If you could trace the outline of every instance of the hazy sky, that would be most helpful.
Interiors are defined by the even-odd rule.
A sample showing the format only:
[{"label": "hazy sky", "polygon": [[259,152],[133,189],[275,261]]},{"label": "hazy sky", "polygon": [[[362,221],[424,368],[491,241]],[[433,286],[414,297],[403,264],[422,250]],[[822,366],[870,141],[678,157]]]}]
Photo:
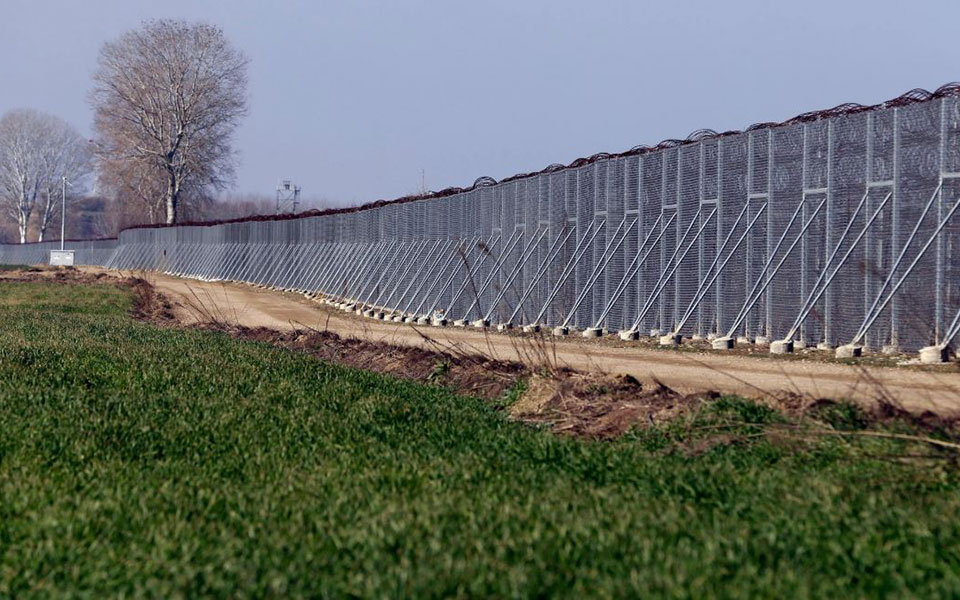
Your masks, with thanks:
[{"label": "hazy sky", "polygon": [[99,45],[148,18],[173,17],[217,23],[250,58],[250,114],[236,137],[241,159],[236,191],[272,194],[278,178],[292,178],[303,186],[305,196],[325,196],[337,204],[354,204],[411,193],[419,188],[422,168],[428,189],[470,185],[479,175],[502,177],[591,154],[682,137],[699,128],[740,129],[759,121],[779,121],[801,112],[847,102],[876,103],[915,87],[933,88],[960,77],[960,47],[957,42],[960,2],[826,1],[795,0],[786,2],[557,0],[547,1],[367,1],[3,0],[0,15],[0,113],[14,107],[32,107],[61,116],[89,135],[92,120],[87,98]]}]

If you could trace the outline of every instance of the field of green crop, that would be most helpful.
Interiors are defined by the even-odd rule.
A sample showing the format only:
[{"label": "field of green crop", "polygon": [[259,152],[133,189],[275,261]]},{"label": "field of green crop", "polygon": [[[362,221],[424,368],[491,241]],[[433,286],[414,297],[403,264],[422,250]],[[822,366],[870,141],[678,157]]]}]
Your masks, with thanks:
[{"label": "field of green crop", "polygon": [[[209,596],[353,596],[782,597],[957,597],[960,593],[960,477],[947,459],[897,461],[889,455],[929,453],[927,448],[873,438],[789,443],[750,433],[762,422],[781,418],[761,406],[730,398],[713,403],[696,422],[735,424],[739,440],[691,452],[697,429],[686,423],[638,432],[613,443],[568,439],[508,421],[500,407],[431,387],[319,363],[311,358],[215,333],[158,328],[129,319],[130,294],[115,288],[0,282],[0,597]],[[861,427],[854,410],[837,410],[837,426]]]}]

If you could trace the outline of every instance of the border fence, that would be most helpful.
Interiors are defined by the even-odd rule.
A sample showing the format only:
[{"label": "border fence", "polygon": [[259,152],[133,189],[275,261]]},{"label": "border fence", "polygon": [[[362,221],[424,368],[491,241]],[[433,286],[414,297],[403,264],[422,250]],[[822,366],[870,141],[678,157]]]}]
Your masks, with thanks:
[{"label": "border fence", "polygon": [[[709,338],[717,349],[740,343],[770,343],[773,351],[791,351],[795,345],[902,352],[933,346],[943,357],[960,330],[960,121],[960,86],[953,84],[931,93],[916,90],[877,106],[848,105],[799,116],[784,123],[756,125],[742,132],[699,131],[689,137],[614,155],[603,154],[500,181],[483,178],[470,188],[304,217],[127,229],[117,239],[67,243],[77,251],[75,263],[150,270],[209,280],[230,280],[321,295],[342,307],[386,319],[457,325],[551,327],[559,334],[577,330],[590,337],[617,331],[624,340],[650,334],[674,344],[682,337]],[[0,262],[11,264],[45,263],[52,243],[0,246]]]}]

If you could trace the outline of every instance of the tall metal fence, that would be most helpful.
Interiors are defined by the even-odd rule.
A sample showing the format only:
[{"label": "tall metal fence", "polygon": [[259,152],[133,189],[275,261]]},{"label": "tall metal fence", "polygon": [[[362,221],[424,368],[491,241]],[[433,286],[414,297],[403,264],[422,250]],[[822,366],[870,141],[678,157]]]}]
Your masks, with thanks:
[{"label": "tall metal fence", "polygon": [[[0,245],[0,264],[17,265],[36,265],[48,263],[51,250],[59,250],[61,245],[60,240],[36,243]],[[112,258],[117,248],[117,240],[111,239],[109,240],[70,241],[64,242],[64,249],[75,251],[75,263],[79,265],[104,265]]]},{"label": "tall metal fence", "polygon": [[[323,295],[346,306],[385,318],[485,325],[545,326],[583,330],[587,336],[619,331],[622,337],[673,334],[718,338],[724,344],[786,340],[808,345],[857,345],[872,349],[911,351],[926,346],[947,347],[960,330],[960,117],[960,100],[953,87],[940,94],[902,98],[870,109],[848,106],[727,135],[708,132],[615,156],[603,156],[499,183],[483,180],[471,190],[408,202],[389,203],[356,211],[292,219],[125,230],[116,241],[75,243],[78,264],[96,264],[119,269],[146,269],[211,280],[232,280]],[[46,262],[40,246],[0,246],[0,261],[10,263]]]}]

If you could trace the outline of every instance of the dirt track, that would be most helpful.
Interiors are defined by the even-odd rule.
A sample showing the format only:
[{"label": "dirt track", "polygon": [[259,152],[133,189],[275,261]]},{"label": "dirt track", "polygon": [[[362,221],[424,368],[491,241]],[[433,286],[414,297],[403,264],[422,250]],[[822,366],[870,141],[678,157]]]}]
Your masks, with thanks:
[{"label": "dirt track", "polygon": [[[546,348],[559,364],[581,370],[598,370],[612,374],[627,373],[646,383],[656,379],[683,393],[711,390],[754,397],[791,391],[805,396],[868,401],[883,395],[912,411],[931,409],[941,414],[960,414],[960,372],[925,372],[908,368],[854,366],[810,360],[783,360],[714,353],[663,351],[641,348],[615,348],[573,339],[565,340],[546,339]],[[211,316],[224,321],[250,327],[265,327],[283,330],[295,327],[331,330],[343,336],[393,344],[435,348],[453,346],[466,352],[480,352],[498,359],[523,360],[532,346],[518,337],[461,328],[424,327],[367,319],[338,311],[297,295],[280,293],[232,283],[209,283],[151,274],[147,278],[176,303],[179,317],[187,321],[207,319]]]}]

